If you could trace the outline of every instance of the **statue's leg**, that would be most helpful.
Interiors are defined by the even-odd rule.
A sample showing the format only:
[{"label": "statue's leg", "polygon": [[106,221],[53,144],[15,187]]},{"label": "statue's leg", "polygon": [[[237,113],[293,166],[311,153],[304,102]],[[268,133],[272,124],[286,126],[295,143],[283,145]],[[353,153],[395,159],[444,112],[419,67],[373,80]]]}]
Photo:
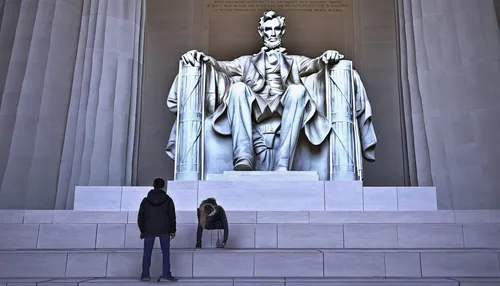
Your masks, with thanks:
[{"label": "statue's leg", "polygon": [[283,105],[282,120],[280,131],[280,144],[277,150],[274,168],[275,171],[286,171],[291,169],[298,140],[299,137],[307,100],[307,93],[306,88],[302,85],[297,84],[293,85],[290,85],[284,93],[281,99],[281,104]]},{"label": "statue's leg", "polygon": [[232,85],[229,92],[228,106],[227,109],[228,120],[231,128],[233,148],[233,158],[234,170],[239,171],[248,171],[253,170],[254,162],[252,138],[252,124],[251,105],[253,94],[249,87],[245,84],[241,82],[237,82]]}]

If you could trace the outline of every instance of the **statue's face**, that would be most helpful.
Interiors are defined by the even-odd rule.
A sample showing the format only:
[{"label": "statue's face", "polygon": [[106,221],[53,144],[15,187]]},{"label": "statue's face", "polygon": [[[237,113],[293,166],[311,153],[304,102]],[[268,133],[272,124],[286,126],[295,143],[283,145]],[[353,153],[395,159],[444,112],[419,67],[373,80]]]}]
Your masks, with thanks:
[{"label": "statue's face", "polygon": [[269,48],[273,49],[279,46],[281,46],[281,41],[283,34],[281,22],[277,18],[273,18],[275,19],[268,20],[264,22],[262,28],[263,32],[262,37],[263,37],[264,45]]}]

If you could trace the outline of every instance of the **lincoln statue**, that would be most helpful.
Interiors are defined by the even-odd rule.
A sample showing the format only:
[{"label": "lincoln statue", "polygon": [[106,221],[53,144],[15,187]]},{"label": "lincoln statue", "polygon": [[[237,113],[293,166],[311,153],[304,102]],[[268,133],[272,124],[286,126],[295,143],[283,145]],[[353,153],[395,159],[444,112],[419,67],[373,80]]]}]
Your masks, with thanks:
[{"label": "lincoln statue", "polygon": [[[245,55],[230,61],[220,61],[199,51],[193,50],[182,55],[181,64],[188,67],[204,65],[211,69],[214,80],[212,91],[202,90],[208,97],[202,103],[209,105],[200,109],[211,109],[211,125],[216,134],[231,137],[232,149],[232,170],[239,171],[263,170],[268,171],[288,171],[293,169],[295,157],[301,134],[305,135],[305,140],[313,146],[320,146],[332,132],[332,121],[329,122],[325,100],[318,103],[317,97],[325,93],[325,77],[319,78],[318,73],[329,66],[336,66],[345,56],[334,50],[328,50],[316,58],[288,54],[282,42],[286,29],[285,18],[272,11],[266,11],[260,19],[258,32],[264,44],[259,52],[253,55]],[[357,109],[363,113],[368,102],[358,75],[354,73],[353,78],[358,104]],[[367,142],[361,142],[364,157],[370,159],[369,153],[373,151],[376,139],[369,119],[369,131],[364,133],[373,135]],[[177,78],[172,88],[168,103],[172,111],[178,112],[179,83]],[[167,145],[167,153],[174,157],[173,151],[169,151]],[[311,83],[308,88],[305,82],[308,78]],[[171,137],[170,144],[177,140]],[[208,90],[212,84],[206,83]],[[215,99],[209,97],[213,92]],[[322,82],[322,86],[314,83]],[[269,149],[273,152],[263,152]]]}]

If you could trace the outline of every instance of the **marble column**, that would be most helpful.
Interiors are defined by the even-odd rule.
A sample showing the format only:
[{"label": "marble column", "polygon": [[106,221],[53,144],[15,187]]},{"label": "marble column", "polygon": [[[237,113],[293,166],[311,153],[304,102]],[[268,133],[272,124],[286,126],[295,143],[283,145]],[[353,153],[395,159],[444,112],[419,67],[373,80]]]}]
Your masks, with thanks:
[{"label": "marble column", "polygon": [[437,186],[439,207],[445,209],[477,209],[500,208],[500,178],[498,174],[498,163],[500,159],[500,149],[495,142],[500,142],[500,98],[497,93],[500,88],[500,34],[493,0],[476,1],[472,0],[397,0],[399,20],[400,52],[404,119],[412,185],[433,185]]},{"label": "marble column", "polygon": [[133,154],[141,73],[143,1],[125,0],[0,0],[0,208],[23,209],[51,209],[72,207],[74,185],[124,185],[131,183]]},{"label": "marble column", "polygon": [[72,208],[74,194],[74,187],[78,185],[90,186],[95,185],[131,185],[136,124],[138,124],[137,107],[139,103],[141,71],[142,71],[142,26],[144,7],[144,1],[128,0],[84,0],[82,18],[79,35],[77,56],[68,114],[57,191],[56,208]]}]

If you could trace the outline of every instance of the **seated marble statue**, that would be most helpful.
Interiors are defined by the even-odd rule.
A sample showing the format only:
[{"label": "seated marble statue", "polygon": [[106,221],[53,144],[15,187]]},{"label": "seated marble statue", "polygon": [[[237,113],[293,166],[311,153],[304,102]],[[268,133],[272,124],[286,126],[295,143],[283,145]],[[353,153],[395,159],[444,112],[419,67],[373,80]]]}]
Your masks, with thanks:
[{"label": "seated marble statue", "polygon": [[[211,122],[214,132],[221,135],[231,135],[232,142],[233,169],[237,171],[264,170],[269,171],[285,171],[292,170],[300,135],[304,133],[308,142],[316,146],[322,144],[331,132],[332,126],[325,116],[324,81],[324,73],[320,77],[319,72],[337,63],[345,57],[335,50],[328,50],[316,58],[288,54],[281,43],[286,30],[285,18],[269,10],[260,19],[258,32],[263,41],[263,48],[256,54],[242,56],[230,61],[219,61],[201,52],[193,50],[182,55],[182,62],[192,66],[203,63],[210,67],[216,80],[215,99],[208,98],[207,102],[213,105]],[[357,116],[361,126],[361,132],[363,154],[366,159],[374,161],[374,149],[376,140],[371,121],[371,110],[358,74],[354,72],[354,79],[357,89],[356,99],[358,112]],[[177,112],[177,77],[172,87],[167,103],[171,110]],[[174,136],[171,135],[166,152],[173,158]],[[258,159],[260,153],[272,158]],[[268,149],[274,149],[270,154],[262,151]],[[322,111],[318,113],[318,104]]]}]

